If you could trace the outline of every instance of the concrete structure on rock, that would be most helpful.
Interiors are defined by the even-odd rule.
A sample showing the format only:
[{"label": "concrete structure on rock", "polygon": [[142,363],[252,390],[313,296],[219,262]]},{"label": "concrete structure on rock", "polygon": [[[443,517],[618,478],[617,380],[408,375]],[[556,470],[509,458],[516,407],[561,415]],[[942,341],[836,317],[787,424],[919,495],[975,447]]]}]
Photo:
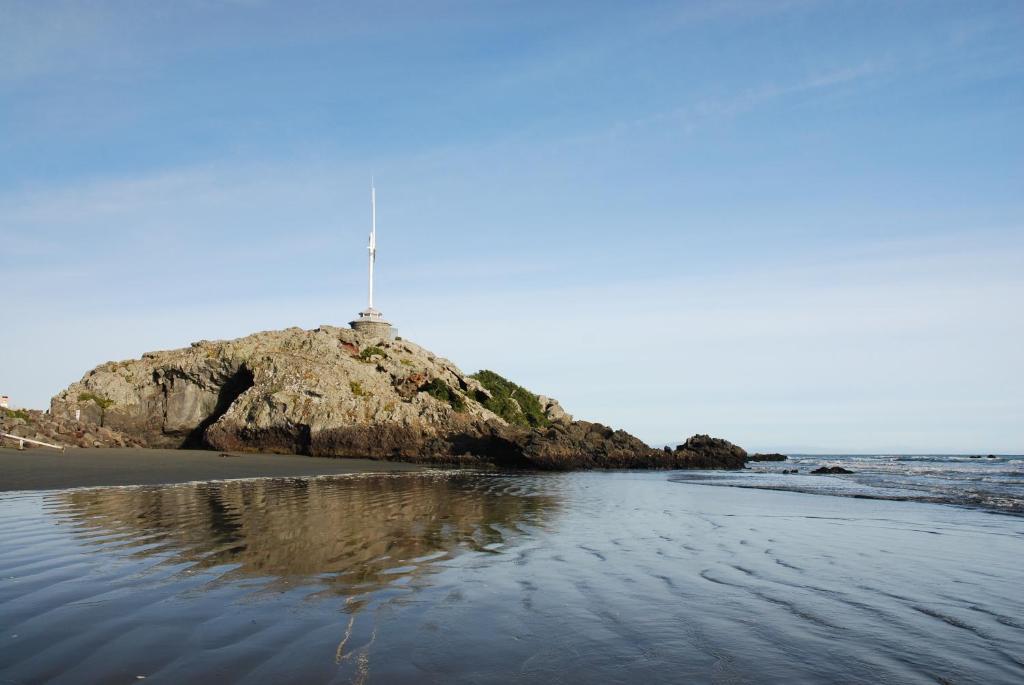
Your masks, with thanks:
[{"label": "concrete structure on rock", "polygon": [[371,181],[371,231],[369,236],[368,253],[369,268],[368,275],[368,307],[357,315],[357,319],[349,323],[351,328],[358,332],[376,337],[389,338],[392,334],[392,329],[390,323],[384,320],[381,312],[373,307],[374,270],[376,250],[376,224],[375,189]]}]

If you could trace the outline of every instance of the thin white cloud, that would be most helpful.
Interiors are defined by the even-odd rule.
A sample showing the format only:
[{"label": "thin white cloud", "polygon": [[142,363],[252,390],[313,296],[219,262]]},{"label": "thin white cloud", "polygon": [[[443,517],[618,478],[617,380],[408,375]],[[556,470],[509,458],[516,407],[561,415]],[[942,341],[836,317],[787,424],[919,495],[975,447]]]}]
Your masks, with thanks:
[{"label": "thin white cloud", "polygon": [[614,124],[609,130],[614,135],[624,135],[635,129],[653,126],[673,125],[690,134],[703,125],[739,116],[790,97],[810,94],[816,91],[824,91],[857,83],[863,83],[872,77],[885,73],[888,69],[885,65],[874,62],[866,62],[861,64],[810,74],[802,79],[782,84],[769,83],[744,90],[727,97],[704,98],[675,108]]}]

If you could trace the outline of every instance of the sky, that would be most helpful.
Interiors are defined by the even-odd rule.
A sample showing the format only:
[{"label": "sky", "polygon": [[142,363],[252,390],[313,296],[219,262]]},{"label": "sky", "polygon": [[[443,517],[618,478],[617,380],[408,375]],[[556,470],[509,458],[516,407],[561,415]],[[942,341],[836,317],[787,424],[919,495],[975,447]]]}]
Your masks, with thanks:
[{"label": "sky", "polygon": [[403,2],[119,1],[0,0],[0,390],[17,406],[45,408],[50,397],[99,363],[268,329],[345,325],[364,307],[370,176],[376,179],[378,207],[377,305],[402,335],[450,359],[467,372],[487,367],[560,402],[575,417],[622,427],[654,445],[676,444],[695,432],[722,436],[755,452],[1024,453],[1024,4],[1017,2],[722,0],[711,2]]}]

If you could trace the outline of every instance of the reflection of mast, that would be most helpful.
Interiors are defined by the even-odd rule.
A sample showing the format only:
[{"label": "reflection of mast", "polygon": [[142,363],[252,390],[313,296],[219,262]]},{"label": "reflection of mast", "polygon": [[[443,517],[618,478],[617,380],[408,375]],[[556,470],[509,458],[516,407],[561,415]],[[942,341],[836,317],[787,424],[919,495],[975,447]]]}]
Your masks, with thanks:
[{"label": "reflection of mast", "polygon": [[375,187],[371,178],[371,229],[368,248],[369,256],[369,296],[368,305],[369,309],[373,309],[373,287],[374,267],[376,248],[376,220],[375,197]]}]

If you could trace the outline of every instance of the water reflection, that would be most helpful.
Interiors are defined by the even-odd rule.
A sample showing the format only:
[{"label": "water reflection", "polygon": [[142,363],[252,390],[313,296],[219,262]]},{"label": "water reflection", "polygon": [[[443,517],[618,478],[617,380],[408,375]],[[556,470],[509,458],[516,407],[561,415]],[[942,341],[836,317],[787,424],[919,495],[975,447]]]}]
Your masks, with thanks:
[{"label": "water reflection", "polygon": [[682,682],[899,682],[1024,683],[1024,603],[1021,599],[1022,519],[948,507],[698,486],[670,481],[665,474],[604,473],[507,476],[445,473],[248,482],[0,495],[0,682],[160,682],[331,683]]},{"label": "water reflection", "polygon": [[78,528],[79,538],[110,551],[117,548],[133,557],[159,556],[171,564],[186,563],[190,571],[224,568],[221,578],[255,577],[324,584],[330,591],[345,595],[370,592],[383,586],[406,582],[462,550],[497,551],[530,526],[543,526],[558,507],[558,500],[550,494],[522,491],[522,482],[509,477],[438,473],[427,475],[371,475],[356,477],[220,482],[156,488],[73,490],[56,495],[50,504],[64,521]]}]

